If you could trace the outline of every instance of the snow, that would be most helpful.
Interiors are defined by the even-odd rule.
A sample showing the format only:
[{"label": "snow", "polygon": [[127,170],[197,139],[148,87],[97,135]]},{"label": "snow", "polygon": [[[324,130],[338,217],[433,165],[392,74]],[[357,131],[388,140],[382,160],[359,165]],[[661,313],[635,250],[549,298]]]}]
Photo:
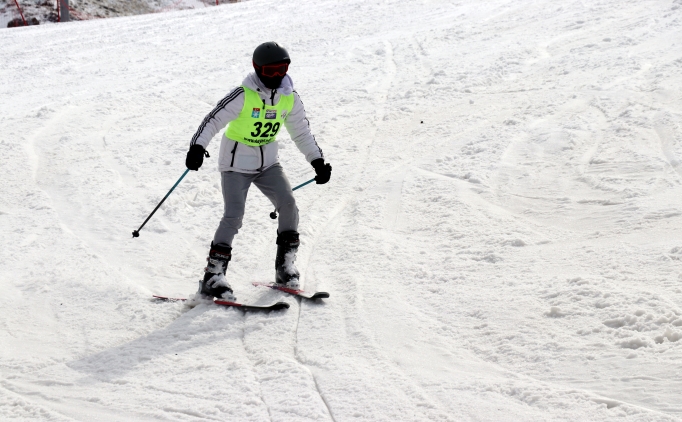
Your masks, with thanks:
[{"label": "snow", "polygon": [[[70,20],[86,20],[165,12],[188,9],[204,8],[216,5],[215,0],[69,0]],[[21,13],[30,24],[49,24],[59,21],[57,6],[57,0],[18,0],[20,11],[15,0],[2,0],[0,4],[0,28],[7,28],[7,24],[14,19],[21,19]],[[240,1],[238,0],[222,0],[223,3]],[[32,20],[36,19],[37,23]]]},{"label": "snow", "polygon": [[[296,2],[255,1],[169,13],[2,30],[0,57],[0,235],[0,419],[39,420],[421,421],[500,420],[670,421],[681,419],[682,297],[681,185],[682,1],[403,0],[365,1],[300,0]],[[255,188],[249,198],[243,229],[235,239],[228,277],[239,300],[259,304],[288,301],[289,310],[253,314],[204,304],[195,307],[150,301],[151,295],[188,296],[196,290],[210,242],[222,212],[216,138],[200,172],[190,172],[136,239],[130,236],[182,173],[189,140],[207,112],[249,72],[251,50],[271,37],[286,46],[292,55],[291,74],[333,172],[329,185],[309,185],[295,192],[301,214],[301,242],[297,263],[304,289],[330,291],[331,298],[312,303],[250,284],[274,277],[276,222],[268,217],[272,206]],[[314,172],[285,135],[280,158],[293,185],[309,179]]]}]

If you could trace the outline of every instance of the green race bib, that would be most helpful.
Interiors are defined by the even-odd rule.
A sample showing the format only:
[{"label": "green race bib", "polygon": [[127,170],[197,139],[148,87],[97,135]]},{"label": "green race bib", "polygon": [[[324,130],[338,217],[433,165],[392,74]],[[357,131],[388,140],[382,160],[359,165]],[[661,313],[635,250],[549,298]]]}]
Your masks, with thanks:
[{"label": "green race bib", "polygon": [[277,134],[281,128],[288,114],[292,111],[294,102],[294,94],[280,95],[280,101],[275,105],[265,105],[259,96],[258,93],[246,87],[242,86],[244,89],[245,98],[243,107],[238,118],[229,123],[225,136],[238,142],[251,146],[259,146],[268,144],[274,142]]}]

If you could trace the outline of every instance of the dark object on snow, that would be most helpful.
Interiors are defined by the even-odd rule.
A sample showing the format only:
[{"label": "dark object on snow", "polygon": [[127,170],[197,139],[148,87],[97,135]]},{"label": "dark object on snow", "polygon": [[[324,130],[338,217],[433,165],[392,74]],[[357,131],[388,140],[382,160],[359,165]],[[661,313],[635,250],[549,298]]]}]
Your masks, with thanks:
[{"label": "dark object on snow", "polygon": [[58,0],[59,22],[66,22],[70,21],[69,0]]},{"label": "dark object on snow", "polygon": [[[8,22],[7,27],[9,28],[26,26],[21,18],[16,18]],[[27,26],[39,25],[40,23],[37,18],[34,17],[29,19],[26,23],[29,25]]]}]

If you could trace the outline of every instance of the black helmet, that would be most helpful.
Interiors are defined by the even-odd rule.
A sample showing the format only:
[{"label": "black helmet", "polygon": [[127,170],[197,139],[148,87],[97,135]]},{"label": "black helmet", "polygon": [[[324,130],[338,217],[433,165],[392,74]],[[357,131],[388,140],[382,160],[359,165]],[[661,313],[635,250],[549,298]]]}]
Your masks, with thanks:
[{"label": "black helmet", "polygon": [[260,45],[254,50],[253,57],[253,64],[256,66],[261,66],[274,63],[285,62],[289,63],[291,62],[288,51],[275,42],[271,42],[267,42]]}]

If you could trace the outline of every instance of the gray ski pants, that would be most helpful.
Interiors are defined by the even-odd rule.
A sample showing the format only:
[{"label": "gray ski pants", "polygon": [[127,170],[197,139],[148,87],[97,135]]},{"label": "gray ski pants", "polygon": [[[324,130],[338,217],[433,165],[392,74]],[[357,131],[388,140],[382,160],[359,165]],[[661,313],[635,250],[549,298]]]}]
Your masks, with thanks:
[{"label": "gray ski pants", "polygon": [[299,219],[298,212],[291,186],[280,164],[278,163],[257,174],[251,174],[235,172],[221,172],[222,191],[224,200],[224,213],[213,240],[214,245],[221,244],[231,246],[235,235],[241,227],[243,218],[248,191],[251,183],[255,184],[259,189],[273,204],[279,215],[278,232],[291,231],[297,231]]}]

